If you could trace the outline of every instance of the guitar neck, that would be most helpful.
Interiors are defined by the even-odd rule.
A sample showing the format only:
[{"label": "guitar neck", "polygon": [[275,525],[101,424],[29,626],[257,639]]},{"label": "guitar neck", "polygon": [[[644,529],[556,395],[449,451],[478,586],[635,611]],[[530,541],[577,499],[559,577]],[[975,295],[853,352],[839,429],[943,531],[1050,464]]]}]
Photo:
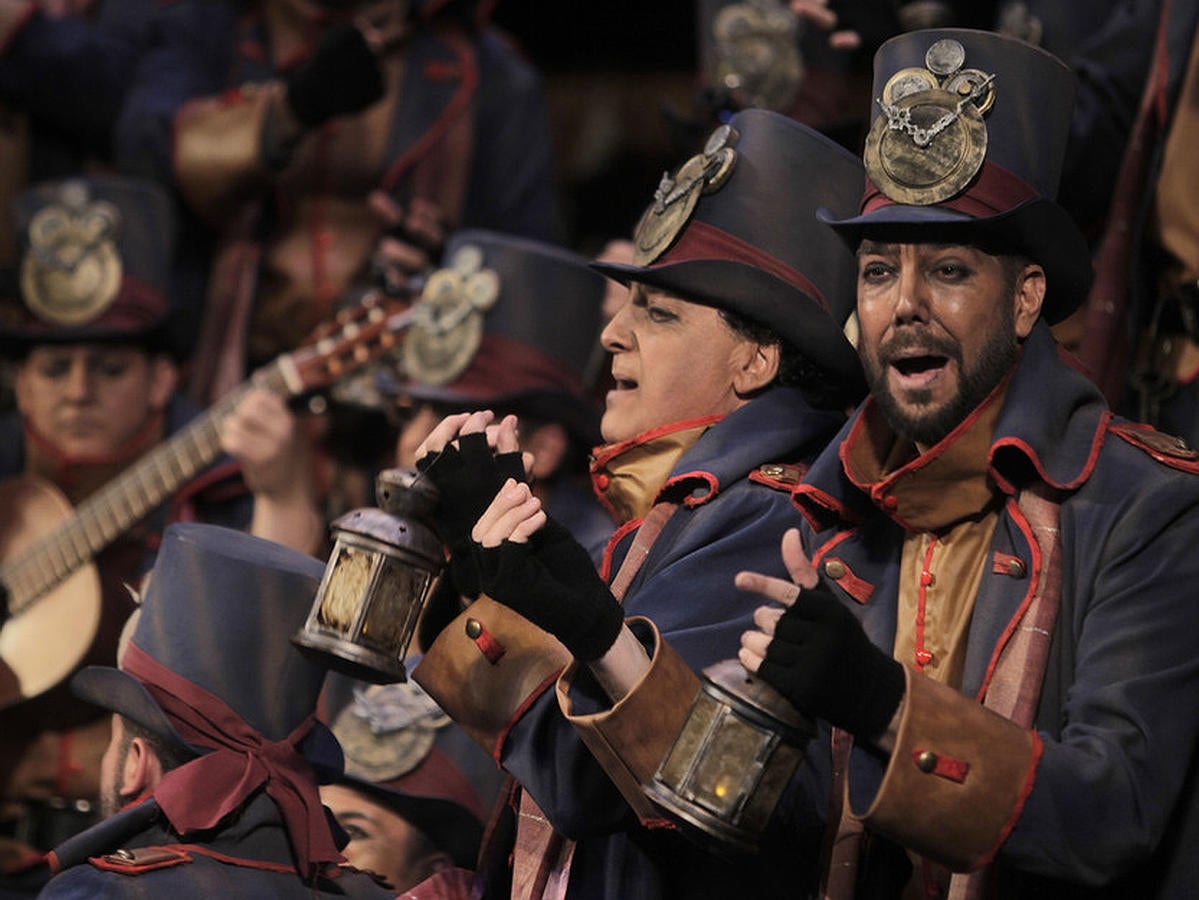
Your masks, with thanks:
[{"label": "guitar neck", "polygon": [[[9,612],[14,616],[42,597],[145,517],[220,455],[220,425],[233,411],[252,384],[248,382],[234,390],[80,504],[74,516],[15,559],[0,567],[0,579],[9,589]],[[252,383],[284,395],[295,393],[285,375],[285,357],[258,372]]]}]

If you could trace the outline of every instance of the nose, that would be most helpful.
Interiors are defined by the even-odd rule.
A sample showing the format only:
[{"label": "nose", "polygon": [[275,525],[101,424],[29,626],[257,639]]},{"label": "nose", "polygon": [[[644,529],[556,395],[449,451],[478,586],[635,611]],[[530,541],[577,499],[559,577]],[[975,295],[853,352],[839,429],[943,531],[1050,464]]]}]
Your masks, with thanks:
[{"label": "nose", "polygon": [[918,267],[906,260],[900,264],[899,276],[896,280],[897,293],[893,310],[893,319],[896,324],[928,323],[929,319],[929,300],[926,281]]},{"label": "nose", "polygon": [[94,387],[94,381],[88,361],[83,355],[78,355],[72,358],[64,383],[65,392],[68,399],[78,402],[86,400],[92,395]]},{"label": "nose", "polygon": [[608,352],[613,354],[632,349],[634,345],[633,333],[629,326],[632,302],[625,302],[605,326],[600,337],[603,348]]}]

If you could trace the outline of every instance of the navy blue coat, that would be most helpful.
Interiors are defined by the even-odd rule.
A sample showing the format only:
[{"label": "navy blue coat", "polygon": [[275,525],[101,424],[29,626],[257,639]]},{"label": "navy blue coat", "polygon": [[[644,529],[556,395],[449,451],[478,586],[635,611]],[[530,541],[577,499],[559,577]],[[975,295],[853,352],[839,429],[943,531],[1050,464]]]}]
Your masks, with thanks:
[{"label": "navy blue coat", "polygon": [[[823,447],[843,418],[811,409],[796,388],[775,388],[708,429],[677,463],[663,491],[674,499],[688,498],[665,526],[623,598],[627,615],[648,617],[694,671],[735,655],[741,633],[752,626],[752,614],[760,600],[733,587],[733,575],[746,568],[786,577],[779,553],[781,535],[799,520],[786,492],[748,478],[765,463],[806,463]],[[578,841],[571,867],[567,898],[746,896],[797,896],[798,883],[773,872],[721,859],[672,829],[645,829],[560,711],[552,691],[546,693],[514,724],[503,747],[502,764],[537,802],[558,831]],[[580,672],[571,698],[577,715],[608,705],[600,689]],[[636,532],[622,534],[612,556],[611,572],[618,570]]]},{"label": "navy blue coat", "polygon": [[[1199,897],[1199,797],[1195,762],[1199,748],[1199,567],[1199,464],[1163,439],[1143,438],[1111,415],[1095,387],[1060,359],[1047,328],[1039,324],[1028,338],[997,423],[991,450],[991,472],[1017,492],[1036,478],[1061,490],[1061,605],[1036,720],[1043,748],[1031,791],[997,858],[1001,897]],[[839,581],[826,579],[858,616],[873,641],[890,652],[894,643],[902,529],[846,478],[835,445],[810,468],[800,501],[810,519],[802,534],[817,567],[835,555],[854,580],[855,600]],[[1033,551],[1028,526],[1011,499],[1002,510],[991,546],[997,560],[1018,557],[1024,568],[995,565],[985,569],[969,629],[962,693],[980,699],[989,668],[1028,590]],[[856,749],[851,774],[855,808],[863,811],[883,772],[878,757]],[[810,793],[799,817],[820,816],[827,798]],[[881,865],[887,842],[879,840],[872,859]],[[857,415],[842,429],[841,440],[852,435]]]}]

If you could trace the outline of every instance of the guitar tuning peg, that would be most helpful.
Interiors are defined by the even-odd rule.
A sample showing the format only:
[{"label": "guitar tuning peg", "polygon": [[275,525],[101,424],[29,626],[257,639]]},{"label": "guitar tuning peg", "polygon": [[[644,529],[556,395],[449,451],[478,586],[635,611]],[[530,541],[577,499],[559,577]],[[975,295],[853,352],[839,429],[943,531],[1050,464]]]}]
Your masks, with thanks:
[{"label": "guitar tuning peg", "polygon": [[369,361],[371,355],[370,351],[366,346],[359,344],[353,349],[353,356],[357,362],[362,363]]},{"label": "guitar tuning peg", "polygon": [[397,338],[393,332],[382,332],[379,337],[379,342],[382,347],[389,350],[393,348],[397,343]]}]

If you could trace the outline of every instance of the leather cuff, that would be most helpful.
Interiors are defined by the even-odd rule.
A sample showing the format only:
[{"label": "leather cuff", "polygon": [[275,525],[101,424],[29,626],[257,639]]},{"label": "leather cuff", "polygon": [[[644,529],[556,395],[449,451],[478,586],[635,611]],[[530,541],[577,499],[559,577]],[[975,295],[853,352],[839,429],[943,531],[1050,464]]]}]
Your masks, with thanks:
[{"label": "leather cuff", "polygon": [[503,743],[512,725],[536,698],[550,686],[570,660],[570,654],[557,640],[508,608],[483,595],[443,629],[412,673],[414,680],[424,688],[451,718],[496,759],[500,759]]},{"label": "leather cuff", "polygon": [[877,793],[866,812],[859,817],[865,826],[955,871],[971,871],[990,861],[1018,819],[1033,782],[1041,748],[1038,736],[987,709],[978,702],[905,666],[908,687],[895,747]]},{"label": "leather cuff", "polygon": [[570,693],[572,681],[578,670],[578,663],[573,664],[558,680],[557,695],[561,710],[642,822],[662,819],[662,813],[645,795],[643,788],[651,782],[661,762],[669,752],[687,717],[693,700],[700,688],[700,680],[670,645],[662,640],[657,628],[646,619],[629,620],[642,624],[652,632],[653,642],[650,667],[629,693],[608,710],[584,715],[573,715]]}]

